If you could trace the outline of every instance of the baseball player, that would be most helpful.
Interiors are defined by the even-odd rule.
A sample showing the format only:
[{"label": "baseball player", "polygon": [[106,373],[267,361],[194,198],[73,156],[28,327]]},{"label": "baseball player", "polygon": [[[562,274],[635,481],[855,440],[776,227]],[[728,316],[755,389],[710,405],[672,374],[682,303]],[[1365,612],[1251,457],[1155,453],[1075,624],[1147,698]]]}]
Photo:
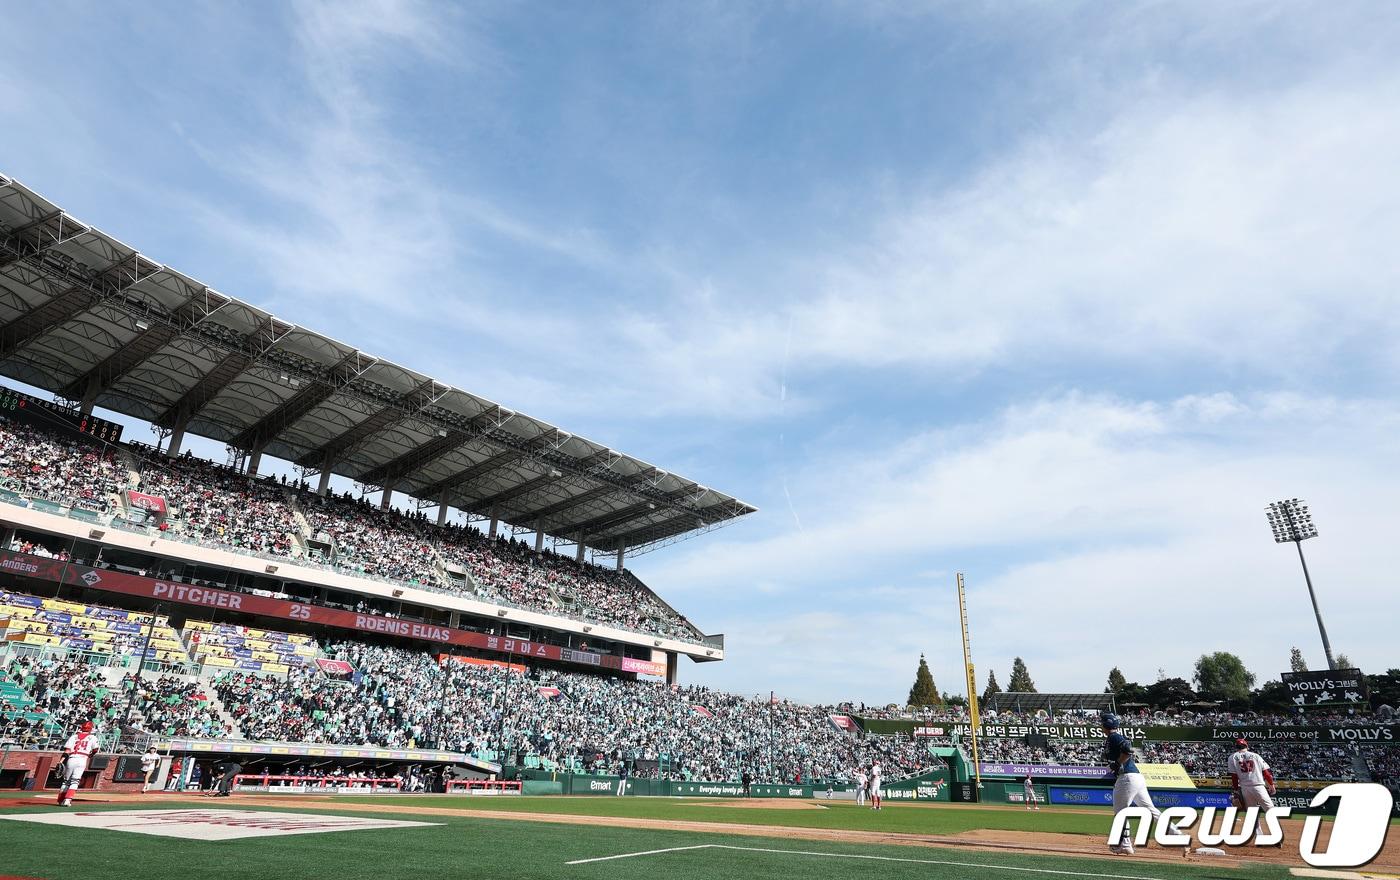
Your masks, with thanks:
[{"label": "baseball player", "polygon": [[1276,791],[1275,781],[1270,767],[1259,754],[1250,751],[1246,739],[1240,738],[1235,741],[1236,751],[1230,755],[1227,761],[1227,768],[1232,780],[1233,797],[1237,806],[1267,809],[1274,807],[1273,795]]},{"label": "baseball player", "polygon": [[[1122,725],[1117,715],[1105,711],[1100,717],[1102,728],[1106,738],[1104,757],[1114,773],[1115,777],[1112,798],[1115,815],[1130,806],[1146,807],[1150,812],[1155,823],[1160,817],[1160,812],[1154,805],[1144,777],[1135,763],[1131,743],[1119,730]],[[1110,852],[1121,855],[1131,855],[1134,851],[1129,830],[1125,823],[1121,843],[1110,845]],[[1183,857],[1190,855],[1190,846],[1184,848]],[[1182,833],[1174,824],[1171,828],[1173,833]]]},{"label": "baseball player", "polygon": [[858,768],[855,774],[856,792],[856,802],[857,806],[862,806],[866,803],[867,783],[867,777],[863,768]]},{"label": "baseball player", "polygon": [[150,789],[160,763],[160,755],[155,746],[151,745],[141,759],[141,767],[144,777],[142,790],[143,794],[147,793]]},{"label": "baseball player", "polygon": [[1024,780],[1024,798],[1026,805],[1028,811],[1033,809],[1038,811],[1040,808],[1037,796],[1034,787],[1031,775],[1028,774]]},{"label": "baseball player", "polygon": [[68,738],[63,749],[63,758],[58,805],[71,807],[74,793],[79,786],[90,759],[98,750],[98,739],[93,733],[93,725],[90,720],[82,724],[79,731]]},{"label": "baseball player", "polygon": [[882,790],[882,769],[878,759],[871,765],[870,786],[870,797],[872,809],[877,810],[881,810]]}]

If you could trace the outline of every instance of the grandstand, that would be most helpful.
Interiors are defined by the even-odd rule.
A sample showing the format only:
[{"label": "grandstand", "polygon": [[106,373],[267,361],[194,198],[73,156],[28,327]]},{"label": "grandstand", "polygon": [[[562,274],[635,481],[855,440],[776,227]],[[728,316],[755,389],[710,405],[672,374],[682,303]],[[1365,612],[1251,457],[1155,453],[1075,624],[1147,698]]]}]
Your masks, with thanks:
[{"label": "grandstand", "polygon": [[[888,780],[920,779],[966,762],[967,719],[956,709],[868,712],[717,692],[680,683],[679,660],[723,661],[724,636],[708,634],[627,569],[626,559],[730,524],[754,508],[712,489],[277,318],[156,263],[9,180],[0,177],[0,372],[53,398],[0,388],[0,746],[45,747],[80,720],[93,719],[106,734],[188,756],[181,785],[204,757],[238,753],[263,770],[304,778],[423,780],[418,764],[475,772],[610,774],[625,762],[639,780],[737,782],[746,771],[768,783],[845,785],[858,767],[880,760]],[[1001,694],[987,703],[981,754],[988,777],[1037,775],[1090,780],[1103,776],[1091,716],[1114,704],[1105,694]],[[1205,783],[1224,765],[1212,724],[1295,725],[1300,719],[1206,715],[1132,718],[1146,732],[1145,757],[1182,765]],[[1394,749],[1331,743],[1271,749],[1279,775],[1299,780],[1395,777]],[[94,415],[98,406],[151,423],[161,439],[156,446],[121,441],[121,427]],[[192,433],[228,444],[229,461],[203,461],[182,447]],[[259,474],[265,453],[293,464],[295,477]],[[358,496],[331,491],[332,474],[368,489]]]}]

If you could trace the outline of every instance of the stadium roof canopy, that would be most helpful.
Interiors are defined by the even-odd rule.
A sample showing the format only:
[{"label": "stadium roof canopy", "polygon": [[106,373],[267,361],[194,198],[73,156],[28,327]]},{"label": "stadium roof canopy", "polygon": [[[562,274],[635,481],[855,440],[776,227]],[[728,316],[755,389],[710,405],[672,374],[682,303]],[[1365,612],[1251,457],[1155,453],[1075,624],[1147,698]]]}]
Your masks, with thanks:
[{"label": "stadium roof canopy", "polygon": [[327,470],[374,487],[390,487],[432,505],[442,503],[608,551],[625,545],[630,552],[727,523],[756,509],[725,494],[279,318],[158,263],[102,232],[84,224],[17,182],[0,175],[0,372],[79,404],[99,406],[171,429],[180,427],[255,455],[264,452],[316,471]]}]

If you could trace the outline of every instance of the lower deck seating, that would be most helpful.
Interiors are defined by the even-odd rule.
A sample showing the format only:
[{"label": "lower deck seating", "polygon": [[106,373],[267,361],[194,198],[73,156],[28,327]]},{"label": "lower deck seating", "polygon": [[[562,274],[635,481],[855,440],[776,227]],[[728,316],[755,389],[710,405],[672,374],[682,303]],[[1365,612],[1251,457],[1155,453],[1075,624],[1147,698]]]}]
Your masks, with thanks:
[{"label": "lower deck seating", "polygon": [[185,628],[190,650],[196,661],[205,667],[228,668],[261,672],[267,674],[285,674],[292,668],[312,666],[318,653],[316,642],[310,637],[254,628],[197,621],[190,621]]},{"label": "lower deck seating", "polygon": [[97,654],[134,656],[139,653],[150,628],[150,643],[146,653],[146,659],[172,663],[186,663],[188,659],[178,637],[165,616],[158,616],[152,628],[150,615],[99,605],[84,604],[0,590],[0,639],[40,647],[57,647]]}]

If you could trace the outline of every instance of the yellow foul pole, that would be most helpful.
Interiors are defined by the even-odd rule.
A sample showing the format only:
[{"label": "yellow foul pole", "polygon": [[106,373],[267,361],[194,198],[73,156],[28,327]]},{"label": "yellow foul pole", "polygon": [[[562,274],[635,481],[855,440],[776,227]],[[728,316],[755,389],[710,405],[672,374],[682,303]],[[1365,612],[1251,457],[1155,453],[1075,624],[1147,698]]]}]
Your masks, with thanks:
[{"label": "yellow foul pole", "polygon": [[967,704],[970,724],[972,760],[976,784],[975,798],[980,801],[981,792],[980,761],[978,745],[978,733],[980,722],[974,665],[971,658],[969,630],[963,573],[957,573],[956,578],[961,625],[967,689]]}]

